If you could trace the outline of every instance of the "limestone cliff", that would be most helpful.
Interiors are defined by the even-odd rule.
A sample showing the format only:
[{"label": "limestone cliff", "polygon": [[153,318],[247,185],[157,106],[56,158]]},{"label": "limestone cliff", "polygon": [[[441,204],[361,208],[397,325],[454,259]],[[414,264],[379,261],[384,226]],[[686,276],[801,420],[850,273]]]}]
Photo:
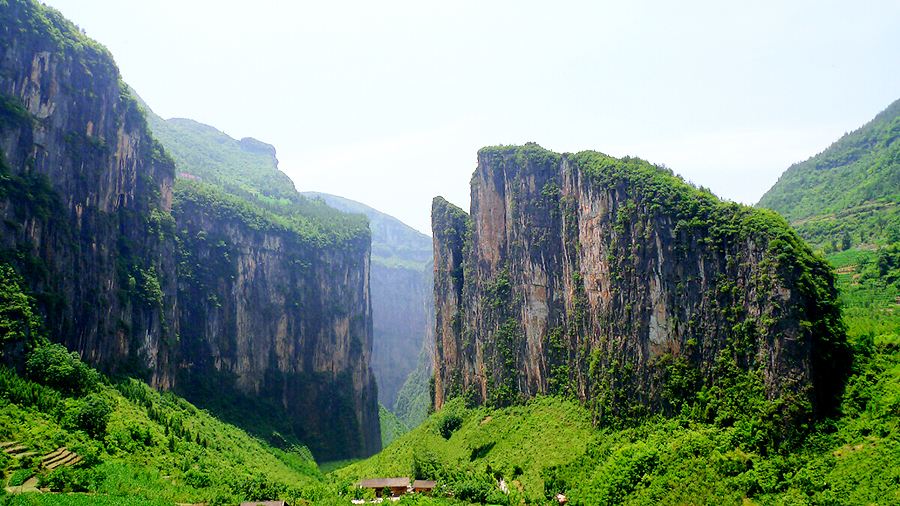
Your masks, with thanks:
[{"label": "limestone cliff", "polygon": [[[369,233],[364,219],[338,212],[297,195],[289,179],[275,167],[274,149],[251,138],[233,142],[236,151],[265,161],[245,178],[221,165],[205,165],[223,182],[218,186],[182,180],[173,191],[176,164],[149,131],[144,112],[120,77],[110,54],[52,9],[29,0],[0,1],[0,226],[0,263],[12,263],[39,300],[51,336],[107,372],[144,377],[157,387],[177,390],[194,400],[245,409],[231,420],[253,430],[278,421],[286,433],[254,431],[274,443],[307,443],[319,458],[359,457],[376,452],[380,446],[376,386],[369,367],[372,327],[369,293]],[[276,187],[268,193],[254,185],[270,182]],[[234,184],[225,189],[230,174]]]},{"label": "limestone cliff", "polygon": [[2,260],[11,262],[26,275],[32,291],[39,297],[51,335],[107,371],[137,373],[164,387],[172,384],[167,361],[169,345],[178,333],[175,313],[174,242],[161,233],[171,207],[174,164],[150,135],[141,111],[122,85],[116,67],[105,48],[89,40],[56,12],[26,1],[12,1],[0,7],[0,203]]},{"label": "limestone cliff", "polygon": [[[322,460],[373,454],[380,449],[376,385],[369,366],[372,347],[372,313],[369,295],[369,235],[360,233],[343,240],[315,241],[262,215],[251,216],[252,208],[234,207],[244,202],[194,182],[178,181],[174,213],[179,231],[178,291],[181,319],[178,390],[201,405],[212,404],[227,390],[251,411],[265,409],[267,417],[287,420],[287,427]],[[244,412],[237,417],[260,416]]]},{"label": "limestone cliff", "polygon": [[[347,212],[364,214],[369,220],[372,238],[372,258],[371,285],[373,312],[373,341],[372,368],[378,384],[379,401],[398,415],[405,424],[415,426],[423,420],[427,411],[427,403],[419,402],[419,398],[427,399],[427,376],[430,376],[430,360],[423,360],[423,350],[433,342],[433,318],[431,248],[431,239],[397,219],[359,202],[333,195],[315,192],[303,192],[305,196],[320,199],[332,207]],[[398,404],[401,390],[414,370],[418,372],[416,381],[406,387],[405,399]],[[424,383],[418,378],[426,378]]]},{"label": "limestone cliff", "polygon": [[436,325],[435,404],[438,408],[449,396],[464,395],[474,401],[502,405],[542,393],[571,394],[591,403],[600,418],[627,418],[655,412],[669,413],[732,375],[746,373],[767,399],[784,401],[802,412],[829,407],[847,366],[843,353],[845,340],[830,268],[814,255],[778,215],[722,201],[687,184],[667,171],[637,159],[617,159],[593,152],[559,155],[530,144],[524,146],[481,149],[472,183],[471,216],[437,197],[433,209]]}]

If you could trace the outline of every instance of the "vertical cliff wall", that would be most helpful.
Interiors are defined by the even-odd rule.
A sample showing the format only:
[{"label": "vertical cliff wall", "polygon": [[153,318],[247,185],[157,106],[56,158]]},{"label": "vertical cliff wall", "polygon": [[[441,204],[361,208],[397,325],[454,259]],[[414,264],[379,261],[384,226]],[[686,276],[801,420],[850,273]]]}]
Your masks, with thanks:
[{"label": "vertical cliff wall", "polygon": [[438,197],[433,206],[436,316],[435,403],[438,407],[450,396],[465,395],[477,402],[503,405],[541,393],[571,394],[590,402],[600,417],[626,418],[652,412],[668,413],[735,374],[746,374],[769,400],[781,399],[801,411],[828,408],[846,369],[843,333],[831,271],[776,214],[721,201],[684,183],[667,171],[636,159],[616,159],[594,152],[560,155],[533,145],[481,149],[472,183],[471,217]]},{"label": "vertical cliff wall", "polygon": [[346,212],[364,214],[369,220],[372,238],[372,260],[371,283],[374,328],[372,366],[378,385],[379,402],[396,413],[404,423],[419,423],[426,416],[427,406],[419,400],[427,390],[427,382],[416,381],[406,387],[405,398],[398,406],[400,392],[410,375],[418,368],[418,377],[424,377],[429,373],[421,367],[423,348],[433,342],[433,314],[431,270],[432,242],[430,238],[395,218],[361,203],[334,195],[304,191],[303,195],[322,200],[330,206]]},{"label": "vertical cliff wall", "polygon": [[122,84],[110,54],[101,46],[89,40],[56,12],[29,2],[12,0],[0,8],[0,231],[0,256],[22,272],[41,303],[51,335],[107,371],[137,373],[164,387],[171,384],[167,363],[168,345],[178,333],[175,312],[174,241],[163,233],[172,201],[173,163],[149,134],[143,115]]},{"label": "vertical cliff wall", "polygon": [[[372,347],[372,316],[369,295],[369,238],[365,233],[343,240],[315,241],[241,206],[240,200],[195,183],[178,182],[174,214],[179,228],[179,297],[181,320],[179,391],[205,405],[226,390],[249,401],[248,410],[272,408],[265,416],[285,419],[295,435],[309,447],[318,459],[336,459],[373,454],[380,449],[376,385],[369,365]],[[260,414],[243,413],[249,419]]]},{"label": "vertical cliff wall", "polygon": [[[230,420],[244,426],[286,427],[286,434],[260,433],[274,443],[304,442],[321,458],[359,457],[377,452],[380,442],[375,382],[369,367],[372,327],[369,293],[369,233],[364,219],[340,213],[297,195],[289,179],[274,166],[272,148],[252,140],[234,141],[239,152],[255,153],[271,163],[254,166],[254,173],[241,179],[240,168],[203,165],[218,176],[220,187],[188,182],[173,192],[175,164],[149,131],[144,113],[121,78],[109,53],[53,10],[30,0],[11,0],[0,5],[0,263],[12,263],[38,299],[51,336],[107,372],[141,376],[157,387],[175,389],[194,400],[242,409]],[[272,181],[273,191],[268,193],[252,185]],[[224,189],[230,174],[235,175],[231,193]],[[177,223],[173,215],[173,199],[177,202]]]},{"label": "vertical cliff wall", "polygon": [[430,327],[430,308],[427,304],[428,294],[431,290],[429,279],[423,268],[415,268],[387,265],[373,261],[371,282],[372,290],[374,332],[375,340],[373,350],[373,369],[379,380],[379,401],[385,406],[393,409],[399,392],[410,373],[415,369],[425,340],[431,338]]}]

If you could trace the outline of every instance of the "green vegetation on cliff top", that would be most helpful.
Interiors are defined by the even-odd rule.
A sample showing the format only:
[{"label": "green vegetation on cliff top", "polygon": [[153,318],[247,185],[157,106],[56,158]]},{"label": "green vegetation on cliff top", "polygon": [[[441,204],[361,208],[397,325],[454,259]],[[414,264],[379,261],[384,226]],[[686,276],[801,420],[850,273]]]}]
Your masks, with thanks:
[{"label": "green vegetation on cliff top", "polygon": [[172,157],[179,173],[175,198],[184,201],[202,201],[215,207],[217,213],[239,220],[247,219],[247,225],[257,230],[280,230],[293,232],[301,238],[322,245],[341,243],[363,237],[368,238],[369,231],[365,216],[341,212],[317,200],[304,197],[297,192],[290,178],[278,168],[274,147],[251,138],[237,140],[214,128],[188,119],[162,119],[143,103],[151,131]]},{"label": "green vegetation on cliff top", "polygon": [[177,179],[175,187],[174,211],[189,205],[193,205],[216,218],[235,221],[243,224],[251,230],[292,232],[300,239],[321,246],[364,238],[368,239],[368,228],[364,216],[337,212],[323,203],[307,199],[289,202],[273,201],[261,201],[243,197],[227,191],[219,186],[200,181],[185,179]]},{"label": "green vegetation on cliff top", "polygon": [[316,192],[302,192],[301,194],[309,198],[323,201],[330,206],[347,213],[362,214],[368,218],[372,239],[372,261],[388,267],[405,268],[416,270],[428,269],[433,255],[431,238],[393,217],[361,203],[348,199],[339,196]]},{"label": "green vegetation on cliff top", "polygon": [[830,250],[842,250],[857,244],[881,244],[900,241],[900,99],[884,110],[868,123],[838,140],[821,153],[788,168],[773,187],[762,197],[757,205],[777,211],[785,216],[798,230],[802,236],[816,246],[825,247]]},{"label": "green vegetation on cliff top", "polygon": [[32,0],[0,0],[0,24],[4,30],[17,31],[16,36],[25,39],[39,47],[51,48],[61,53],[66,52],[86,61],[93,65],[99,64],[106,65],[117,75],[111,54],[106,47],[83,34],[79,28],[55,9]]}]

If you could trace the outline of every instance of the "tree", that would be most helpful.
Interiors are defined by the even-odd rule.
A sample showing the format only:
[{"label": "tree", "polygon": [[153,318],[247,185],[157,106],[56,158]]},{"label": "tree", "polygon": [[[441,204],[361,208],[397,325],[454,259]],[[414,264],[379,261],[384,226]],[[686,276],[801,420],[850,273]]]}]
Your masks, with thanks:
[{"label": "tree", "polygon": [[26,362],[26,374],[35,381],[49,386],[69,395],[82,395],[95,389],[99,382],[99,373],[82,362],[76,353],[68,351],[64,346],[57,344],[45,344],[30,352]]},{"label": "tree", "polygon": [[852,245],[851,237],[850,236],[849,232],[845,230],[843,233],[841,243],[841,251],[845,251],[849,249]]},{"label": "tree", "polygon": [[7,351],[17,347],[23,351],[28,349],[36,340],[40,332],[42,322],[34,308],[34,300],[22,290],[23,281],[11,266],[4,264],[0,264],[0,356],[4,355]]}]

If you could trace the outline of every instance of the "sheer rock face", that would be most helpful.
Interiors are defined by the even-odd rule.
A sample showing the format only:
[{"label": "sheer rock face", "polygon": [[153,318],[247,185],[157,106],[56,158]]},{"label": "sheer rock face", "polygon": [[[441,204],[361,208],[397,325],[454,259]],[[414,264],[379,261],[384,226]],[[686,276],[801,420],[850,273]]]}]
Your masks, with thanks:
[{"label": "sheer rock face", "polygon": [[31,15],[32,3],[12,2],[3,9],[0,31],[0,147],[6,180],[0,193],[0,249],[6,259],[18,263],[44,307],[49,333],[93,363],[111,372],[143,370],[158,386],[171,386],[167,340],[177,336],[173,251],[174,243],[158,234],[153,217],[163,216],[171,208],[174,167],[151,137],[136,103],[121,91],[118,72],[108,54],[100,46],[86,46],[76,50],[38,30],[21,29],[17,21]]},{"label": "sheer rock face", "polygon": [[389,266],[373,262],[371,278],[375,337],[372,366],[379,380],[379,400],[384,406],[393,407],[400,389],[409,374],[416,366],[424,342],[433,341],[431,315],[431,292],[430,271],[400,266]]},{"label": "sheer rock face", "polygon": [[[370,370],[372,324],[369,294],[369,237],[331,247],[302,241],[289,232],[261,232],[245,224],[220,219],[207,208],[187,206],[177,210],[177,224],[172,216],[174,164],[150,133],[144,116],[105,49],[87,39],[56,12],[31,1],[13,0],[0,8],[0,259],[14,264],[41,304],[50,336],[106,372],[141,376],[158,388],[189,390],[201,375],[221,388],[221,395],[232,391],[269,400],[284,408],[297,432],[319,456],[342,458],[366,456],[380,449],[376,386]],[[218,267],[189,278],[178,265],[186,256]],[[282,416],[275,413],[250,413],[247,417]],[[270,149],[252,140],[244,141],[260,149]],[[216,242],[202,242],[199,237],[216,237]]]},{"label": "sheer rock face", "polygon": [[188,398],[194,397],[191,386],[215,381],[236,389],[238,394],[282,408],[283,412],[271,416],[288,416],[297,434],[319,458],[331,459],[373,454],[381,448],[375,381],[369,366],[372,350],[372,312],[369,291],[369,238],[361,237],[349,244],[322,247],[301,241],[293,233],[255,230],[181,198],[174,209],[183,248],[179,271],[179,298],[181,317],[181,369],[178,378]]},{"label": "sheer rock face", "polygon": [[[555,154],[534,146],[482,149],[472,181],[471,217],[438,197],[433,204],[436,328],[435,367],[435,404],[438,409],[449,396],[467,395],[477,402],[504,404],[543,393],[568,393],[593,402],[603,416],[637,404],[646,412],[672,411],[671,364],[680,364],[697,374],[696,388],[716,382],[716,362],[725,356],[734,360],[740,369],[759,372],[768,399],[790,396],[802,402],[825,403],[833,394],[823,357],[831,357],[844,335],[830,335],[831,328],[841,329],[830,270],[801,243],[793,244],[805,260],[775,257],[783,242],[797,239],[779,218],[735,204],[722,203],[642,161],[614,159],[598,153]],[[774,230],[753,229],[757,220],[774,220]],[[823,287],[817,296],[809,284]]]}]

